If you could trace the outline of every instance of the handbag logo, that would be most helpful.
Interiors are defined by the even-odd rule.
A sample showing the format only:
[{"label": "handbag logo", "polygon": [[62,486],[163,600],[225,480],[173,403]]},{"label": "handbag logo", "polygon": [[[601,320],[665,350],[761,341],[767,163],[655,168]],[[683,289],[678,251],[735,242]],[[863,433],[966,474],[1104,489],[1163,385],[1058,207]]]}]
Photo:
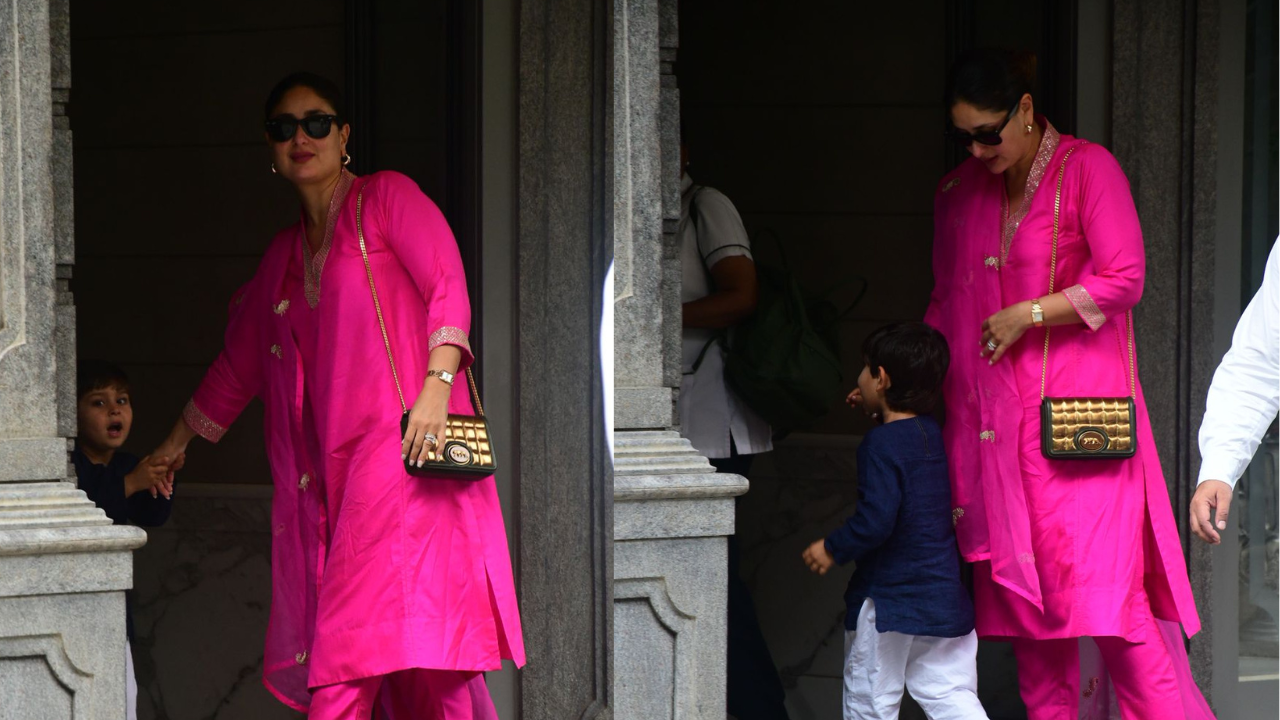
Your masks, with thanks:
[{"label": "handbag logo", "polygon": [[1102,430],[1095,428],[1083,428],[1076,436],[1075,441],[1076,447],[1085,452],[1092,453],[1103,452],[1109,445],[1109,439],[1106,434]]},{"label": "handbag logo", "polygon": [[451,445],[448,449],[447,453],[451,461],[458,465],[467,465],[471,463],[472,457],[472,453],[466,445],[460,443]]}]

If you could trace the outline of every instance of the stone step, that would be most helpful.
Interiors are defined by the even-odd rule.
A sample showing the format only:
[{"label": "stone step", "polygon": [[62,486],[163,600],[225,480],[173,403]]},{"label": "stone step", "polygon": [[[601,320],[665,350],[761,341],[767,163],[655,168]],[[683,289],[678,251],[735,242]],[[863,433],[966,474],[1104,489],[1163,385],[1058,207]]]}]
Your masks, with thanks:
[{"label": "stone step", "polygon": [[19,502],[31,498],[63,498],[75,501],[87,502],[87,497],[71,482],[40,482],[31,483],[0,484],[0,503]]},{"label": "stone step", "polygon": [[16,530],[44,528],[93,526],[111,524],[110,519],[79,490],[72,484],[64,482],[43,482],[0,486],[0,530]]},{"label": "stone step", "polygon": [[0,507],[0,529],[11,529],[45,527],[61,527],[111,524],[104,512],[92,505],[84,506],[35,510]]},{"label": "stone step", "polygon": [[638,475],[659,475],[704,474],[714,471],[708,460],[695,450],[689,441],[672,431],[624,431],[615,433],[615,446],[614,469],[615,475],[631,476]]}]

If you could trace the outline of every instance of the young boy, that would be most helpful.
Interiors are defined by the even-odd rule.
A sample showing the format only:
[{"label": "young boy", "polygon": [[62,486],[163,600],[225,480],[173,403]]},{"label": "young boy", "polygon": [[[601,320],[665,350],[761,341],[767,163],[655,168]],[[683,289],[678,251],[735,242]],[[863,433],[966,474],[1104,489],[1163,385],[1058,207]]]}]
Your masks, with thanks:
[{"label": "young boy", "polygon": [[[139,458],[120,449],[128,437],[133,419],[128,377],[118,368],[102,361],[87,361],[79,364],[77,376],[77,406],[78,438],[72,458],[76,470],[78,485],[115,524],[162,525],[170,515],[172,486],[169,478],[170,458]],[[126,621],[128,642],[126,646],[127,720],[136,720],[136,686],[130,644],[134,634],[130,596],[126,592]]]},{"label": "young boy", "polygon": [[892,324],[876,330],[864,343],[865,366],[848,400],[882,422],[867,434],[858,449],[859,501],[854,516],[826,538],[815,541],[802,555],[810,570],[825,575],[835,564],[858,563],[846,591],[844,719],[897,719],[904,686],[932,720],[987,718],[976,694],[976,638],[972,603],[960,579],[960,563],[953,527],[948,469],[939,426],[928,415],[937,405],[950,358],[946,342],[940,333],[921,322]]}]

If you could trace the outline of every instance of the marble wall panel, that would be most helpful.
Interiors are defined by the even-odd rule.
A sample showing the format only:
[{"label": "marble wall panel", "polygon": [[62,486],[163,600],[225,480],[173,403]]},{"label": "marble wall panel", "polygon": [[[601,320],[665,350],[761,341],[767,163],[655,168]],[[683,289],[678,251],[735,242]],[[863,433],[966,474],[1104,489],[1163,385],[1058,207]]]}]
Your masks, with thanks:
[{"label": "marble wall panel", "polygon": [[136,636],[133,647],[139,690],[139,720],[164,719],[253,718],[267,720],[298,720],[303,716],[286,708],[267,692],[261,681],[263,646],[270,605],[270,494],[266,489],[212,490],[207,486],[191,485],[189,493],[181,485],[175,494],[174,513],[165,527],[148,529],[148,544],[135,554],[134,611]]}]

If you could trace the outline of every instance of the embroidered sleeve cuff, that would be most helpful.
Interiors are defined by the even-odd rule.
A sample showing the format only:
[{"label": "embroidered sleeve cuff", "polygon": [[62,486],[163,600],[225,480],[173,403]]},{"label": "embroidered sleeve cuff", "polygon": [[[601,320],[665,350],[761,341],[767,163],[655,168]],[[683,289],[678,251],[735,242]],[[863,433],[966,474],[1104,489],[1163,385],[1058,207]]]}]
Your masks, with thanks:
[{"label": "embroidered sleeve cuff", "polygon": [[448,344],[454,345],[463,349],[468,356],[473,354],[469,345],[469,341],[467,333],[461,329],[456,327],[445,326],[432,333],[429,339],[429,350],[433,350],[441,345]]},{"label": "embroidered sleeve cuff", "polygon": [[1096,331],[1105,323],[1106,317],[1094,301],[1086,288],[1082,285],[1077,284],[1064,290],[1064,294],[1086,325],[1092,330]]},{"label": "embroidered sleeve cuff", "polygon": [[198,434],[210,442],[217,443],[225,434],[227,429],[209,418],[190,400],[184,409],[182,416],[185,422]]}]

